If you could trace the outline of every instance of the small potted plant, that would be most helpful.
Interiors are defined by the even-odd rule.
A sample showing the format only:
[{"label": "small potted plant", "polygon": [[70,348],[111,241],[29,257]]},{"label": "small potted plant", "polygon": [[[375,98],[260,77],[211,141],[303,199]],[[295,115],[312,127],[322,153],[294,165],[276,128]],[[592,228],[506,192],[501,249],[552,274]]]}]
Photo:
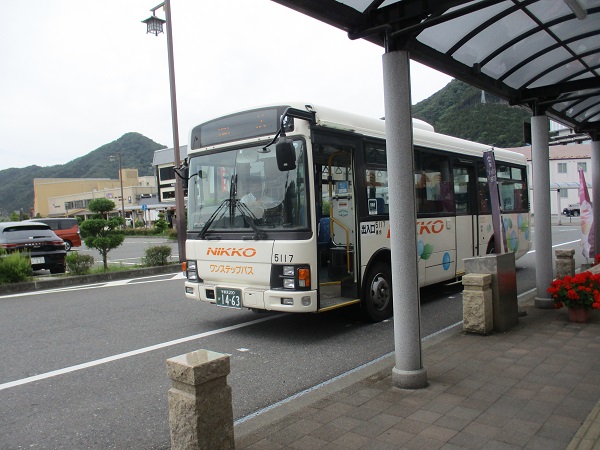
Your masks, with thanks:
[{"label": "small potted plant", "polygon": [[569,320],[575,322],[585,323],[590,321],[594,309],[600,309],[600,274],[593,274],[590,272],[586,271],[572,276],[566,276],[562,278],[554,280],[548,290],[554,300],[555,308],[567,307],[569,312]]}]

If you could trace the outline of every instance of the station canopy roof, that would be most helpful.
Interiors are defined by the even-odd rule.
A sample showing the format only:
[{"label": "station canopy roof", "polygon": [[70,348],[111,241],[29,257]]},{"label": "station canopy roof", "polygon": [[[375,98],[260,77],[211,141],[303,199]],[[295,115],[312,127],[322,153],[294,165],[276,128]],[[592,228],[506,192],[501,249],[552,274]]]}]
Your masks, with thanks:
[{"label": "station canopy roof", "polygon": [[504,98],[514,105],[528,105],[535,114],[544,114],[580,132],[587,133],[600,140],[600,0],[338,0],[272,0],[281,4],[346,31],[350,39],[364,38],[389,50],[404,49],[410,52],[411,59]]}]

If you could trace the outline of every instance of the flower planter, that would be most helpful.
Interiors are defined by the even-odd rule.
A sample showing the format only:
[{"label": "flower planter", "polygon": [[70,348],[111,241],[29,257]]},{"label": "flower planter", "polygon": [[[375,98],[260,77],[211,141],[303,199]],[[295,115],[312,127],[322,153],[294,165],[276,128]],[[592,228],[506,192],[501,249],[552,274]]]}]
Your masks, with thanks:
[{"label": "flower planter", "polygon": [[551,294],[554,301],[555,308],[567,307],[569,311],[569,319],[571,322],[586,323],[591,320],[594,309],[600,309],[600,273],[597,274],[586,271],[573,276],[567,276],[554,280],[547,292]]},{"label": "flower planter", "polygon": [[593,310],[589,308],[578,308],[570,307],[569,309],[568,307],[569,319],[570,322],[583,323],[587,323],[592,319]]}]

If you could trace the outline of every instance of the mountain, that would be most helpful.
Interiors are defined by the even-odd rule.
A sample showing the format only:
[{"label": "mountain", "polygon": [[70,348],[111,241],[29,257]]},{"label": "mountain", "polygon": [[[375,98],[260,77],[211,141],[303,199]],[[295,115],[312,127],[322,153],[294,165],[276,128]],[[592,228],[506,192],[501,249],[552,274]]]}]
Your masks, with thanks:
[{"label": "mountain", "polygon": [[523,107],[511,106],[501,99],[488,93],[484,93],[485,103],[482,103],[482,91],[458,80],[452,80],[448,85],[430,97],[418,103],[411,108],[413,117],[424,120],[434,126],[436,132],[454,136],[489,145],[500,147],[517,147],[525,145],[523,137],[523,122],[530,122],[531,112]]},{"label": "mountain", "polygon": [[22,208],[24,213],[28,214],[30,209],[33,205],[33,178],[111,178],[116,179],[118,175],[118,163],[110,160],[110,156],[120,152],[121,154],[123,168],[137,168],[140,176],[153,175],[152,164],[154,151],[166,147],[138,133],[130,132],[117,139],[65,164],[42,167],[34,165],[23,168],[12,168],[0,171],[0,216],[6,217],[11,213]]}]

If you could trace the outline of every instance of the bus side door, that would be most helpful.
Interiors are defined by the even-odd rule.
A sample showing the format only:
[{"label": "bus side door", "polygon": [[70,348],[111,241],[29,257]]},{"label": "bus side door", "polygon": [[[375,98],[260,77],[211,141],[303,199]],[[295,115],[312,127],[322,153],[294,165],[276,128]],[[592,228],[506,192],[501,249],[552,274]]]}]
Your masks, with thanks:
[{"label": "bus side door", "polygon": [[454,193],[456,213],[456,269],[457,275],[464,273],[465,269],[464,264],[464,258],[469,258],[475,256],[475,251],[477,232],[477,223],[476,204],[475,171],[474,165],[467,162],[455,161],[453,165]]}]

